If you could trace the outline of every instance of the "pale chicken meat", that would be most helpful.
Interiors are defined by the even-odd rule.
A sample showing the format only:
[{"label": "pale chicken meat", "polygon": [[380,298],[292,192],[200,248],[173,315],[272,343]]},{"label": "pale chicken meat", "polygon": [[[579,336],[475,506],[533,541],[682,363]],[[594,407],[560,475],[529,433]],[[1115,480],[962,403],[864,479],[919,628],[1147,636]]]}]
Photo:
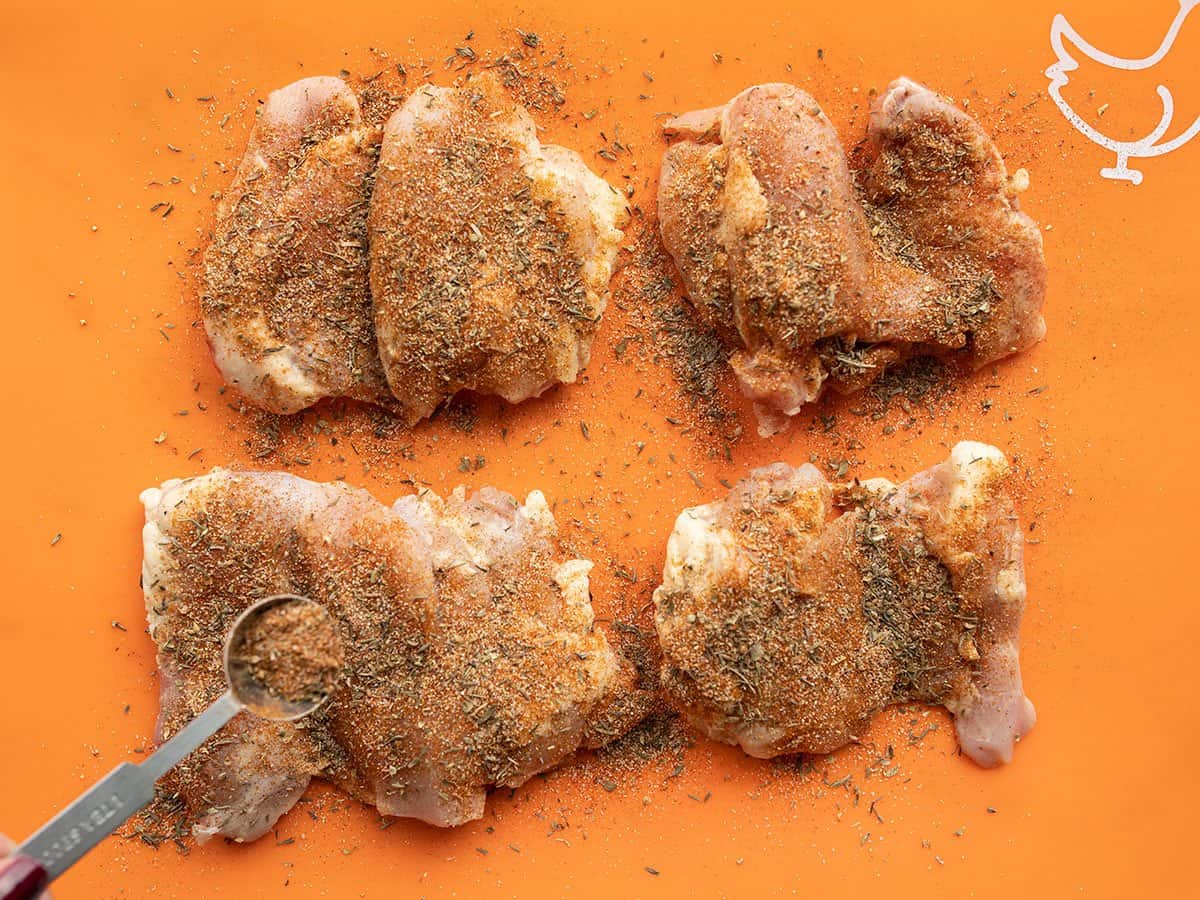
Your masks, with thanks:
[{"label": "pale chicken meat", "polygon": [[602,314],[627,211],[622,195],[592,172],[575,151],[539,142],[533,120],[507,96],[495,77],[485,73],[456,88],[424,86],[413,93],[386,124],[369,216],[370,276],[379,349],[388,382],[404,417],[411,422],[427,416],[444,400],[462,389],[500,396],[513,403],[539,395],[554,384],[574,381],[589,359],[591,342]]},{"label": "pale chicken meat", "polygon": [[859,389],[879,377],[885,368],[917,355],[953,358],[975,368],[1030,347],[1044,336],[1045,266],[1039,229],[1017,204],[1028,176],[1010,178],[997,148],[978,123],[948,100],[907,79],[899,79],[874,101],[862,159],[851,166],[828,119],[811,95],[786,83],[752,86],[722,107],[689,113],[666,122],[665,129],[676,141],[664,154],[658,201],[661,234],[697,313],[723,336],[730,348],[730,361],[745,394],[754,399],[762,434],[775,433],[828,386],[842,393]]},{"label": "pale chicken meat", "polygon": [[235,616],[259,598],[293,592],[323,603],[339,623],[347,668],[328,705],[298,723],[277,723],[242,714],[171,775],[169,788],[183,800],[197,835],[252,840],[267,831],[297,800],[313,776],[328,779],[384,813],[449,826],[481,817],[489,786],[515,786],[565,760],[581,746],[599,744],[594,725],[602,717],[607,740],[635,723],[612,715],[614,694],[629,687],[628,668],[593,624],[587,560],[565,558],[557,546],[554,520],[541,493],[532,492],[524,504],[490,487],[469,496],[460,489],[444,500],[428,491],[402,498],[390,509],[359,489],[304,480],[286,473],[214,471],[207,476],[170,481],[141,495],[145,508],[143,588],[161,675],[160,739],[170,736],[223,691],[222,641]]},{"label": "pale chicken meat", "polygon": [[371,182],[378,154],[379,131],[364,126],[356,96],[340,79],[329,77],[306,78],[270,94],[261,110],[233,182],[218,203],[213,241],[206,254],[201,302],[206,330],[216,363],[225,378],[257,406],[275,413],[294,413],[326,397],[345,396],[386,405],[392,403],[377,352],[369,291],[366,224]]},{"label": "pale chicken meat", "polygon": [[826,753],[862,737],[872,716],[888,704],[911,700],[943,705],[954,715],[961,750],[984,767],[1011,761],[1013,745],[1035,725],[1034,709],[1023,691],[1019,660],[1019,630],[1025,599],[1022,535],[1008,491],[1010,468],[1000,450],[966,441],[955,446],[948,460],[897,485],[882,479],[832,486],[810,463],[797,468],[780,463],[753,471],[722,499],[681,513],[669,541],[662,584],[654,594],[656,624],[663,652],[662,684],[669,700],[703,733],[762,758],[788,753]]}]

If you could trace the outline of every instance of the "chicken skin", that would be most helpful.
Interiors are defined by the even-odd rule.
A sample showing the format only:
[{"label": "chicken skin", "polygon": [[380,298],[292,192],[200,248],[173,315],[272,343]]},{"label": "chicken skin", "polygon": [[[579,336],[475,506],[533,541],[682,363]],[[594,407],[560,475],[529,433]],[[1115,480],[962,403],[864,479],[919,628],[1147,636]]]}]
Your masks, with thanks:
[{"label": "chicken skin", "polygon": [[831,124],[812,97],[790,84],[767,84],[749,88],[722,107],[690,113],[666,122],[666,134],[679,139],[664,155],[658,202],[661,233],[698,315],[719,331],[731,349],[730,361],[744,392],[753,399],[763,435],[775,433],[828,385],[843,393],[863,388],[890,366],[913,356],[955,357],[975,368],[1027,348],[1042,338],[1045,267],[1037,224],[1019,210],[1016,197],[1024,182],[1009,178],[997,148],[978,124],[947,100],[906,79],[899,79],[874,102],[861,169],[853,172]]},{"label": "chicken skin", "polygon": [[538,395],[556,383],[574,381],[589,359],[590,345],[607,300],[608,285],[627,214],[622,195],[589,170],[573,150],[538,143],[533,120],[508,98],[491,74],[473,77],[460,88],[423,87],[412,94],[386,125],[369,217],[370,276],[379,349],[388,382],[405,418],[411,422],[430,415],[441,402],[463,388],[499,396],[513,403]]},{"label": "chicken skin", "polygon": [[489,74],[458,88],[421,87],[394,113],[383,132],[365,126],[354,92],[336,77],[306,78],[269,95],[233,183],[218,205],[214,240],[206,254],[202,309],[216,365],[253,404],[277,414],[295,413],[326,397],[346,396],[394,409],[410,424],[426,417],[454,393],[467,388],[517,403],[561,382],[572,382],[588,361],[628,213],[622,195],[589,170],[575,151],[538,142],[533,121]]},{"label": "chicken skin", "polygon": [[1010,762],[1014,744],[1035,725],[1034,709],[1023,693],[1018,654],[1019,630],[1025,596],[1022,534],[1006,489],[1010,470],[1002,453],[987,444],[958,443],[947,460],[897,486],[882,479],[831,486],[812,464],[796,468],[780,463],[753,471],[723,499],[681,513],[669,541],[662,585],[654,593],[656,624],[663,651],[662,685],[669,699],[702,732],[762,759],[786,753],[825,753],[861,737],[873,715],[887,704],[912,700],[943,705],[953,714],[962,751],[984,767]]},{"label": "chicken skin", "polygon": [[224,378],[258,407],[281,414],[297,412],[325,397],[346,396],[390,406],[391,401],[376,347],[368,282],[366,223],[371,180],[378,154],[378,131],[364,127],[357,98],[340,79],[314,76],[271,93],[261,111],[234,181],[218,203],[214,240],[207,251],[201,304],[213,357]]},{"label": "chicken skin", "polygon": [[283,473],[214,471],[202,477],[170,481],[141,495],[145,508],[143,587],[161,675],[160,739],[169,737],[223,691],[222,641],[235,616],[254,601],[276,593],[298,593],[322,603],[339,623],[348,665],[327,707],[295,724],[239,716],[170,776],[202,840],[213,835],[253,841],[293,805],[315,775],[331,781],[382,812],[448,827],[481,817],[488,786],[516,786],[567,758],[582,744],[596,744],[592,716],[603,716],[609,738],[634,724],[611,716],[612,694],[626,685],[621,662],[593,623],[586,559],[562,559],[555,540],[555,522],[540,492],[532,492],[524,504],[488,487],[469,497],[460,489],[444,500],[429,492],[402,498],[391,508],[344,484],[318,484]]}]

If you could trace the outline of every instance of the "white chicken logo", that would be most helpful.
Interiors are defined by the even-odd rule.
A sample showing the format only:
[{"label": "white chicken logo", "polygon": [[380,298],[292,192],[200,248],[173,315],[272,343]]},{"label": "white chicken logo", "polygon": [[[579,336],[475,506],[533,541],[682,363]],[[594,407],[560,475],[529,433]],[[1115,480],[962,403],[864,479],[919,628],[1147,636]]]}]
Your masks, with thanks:
[{"label": "white chicken logo", "polygon": [[1115,69],[1135,71],[1148,69],[1159,63],[1171,49],[1184,22],[1193,9],[1200,5],[1200,0],[1179,0],[1180,8],[1158,49],[1152,55],[1139,59],[1119,58],[1101,51],[1079,35],[1062,14],[1056,15],[1051,28],[1051,44],[1059,60],[1044,72],[1050,80],[1049,94],[1072,125],[1090,140],[1116,154],[1116,167],[1101,169],[1101,176],[1110,179],[1131,181],[1135,186],[1142,182],[1143,172],[1128,167],[1128,160],[1161,156],[1182,146],[1200,133],[1200,116],[1185,131],[1168,141],[1159,143],[1171,126],[1174,115],[1174,100],[1169,89],[1160,83],[1156,89],[1162,104],[1162,115],[1157,126],[1141,139],[1134,141],[1120,141],[1100,133],[1080,116],[1062,97],[1061,88],[1069,82],[1069,73],[1079,68],[1079,63],[1072,53],[1077,50],[1096,62]]}]

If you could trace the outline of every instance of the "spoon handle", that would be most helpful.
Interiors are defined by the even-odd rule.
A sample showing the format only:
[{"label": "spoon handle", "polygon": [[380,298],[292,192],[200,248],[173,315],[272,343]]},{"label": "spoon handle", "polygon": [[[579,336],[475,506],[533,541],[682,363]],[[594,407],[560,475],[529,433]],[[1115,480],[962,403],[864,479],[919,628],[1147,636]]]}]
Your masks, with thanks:
[{"label": "spoon handle", "polygon": [[153,754],[138,766],[152,785],[161,777],[218,731],[243,709],[243,705],[227,691],[206,709],[177,732]]},{"label": "spoon handle", "polygon": [[[16,849],[15,854],[36,860],[44,869],[50,881],[56,878],[136,813],[153,800],[156,781],[222,727],[242,709],[242,705],[227,692],[177,733],[141,764],[122,763],[63,810]],[[0,900],[8,900],[7,895],[0,894]]]}]

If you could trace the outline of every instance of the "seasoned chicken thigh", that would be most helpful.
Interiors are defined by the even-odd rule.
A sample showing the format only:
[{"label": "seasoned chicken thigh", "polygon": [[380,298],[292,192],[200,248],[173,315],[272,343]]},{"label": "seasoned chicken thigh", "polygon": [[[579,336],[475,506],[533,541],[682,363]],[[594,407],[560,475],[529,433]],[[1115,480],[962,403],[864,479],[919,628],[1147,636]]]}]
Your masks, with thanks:
[{"label": "seasoned chicken thigh", "polygon": [[202,309],[217,368],[256,405],[276,413],[294,413],[326,397],[346,396],[397,409],[408,422],[418,421],[462,388],[498,395],[514,403],[541,393],[555,383],[574,381],[589,359],[590,345],[604,306],[627,211],[621,195],[589,170],[577,153],[539,143],[533,122],[489,73],[456,88],[422,86],[394,113],[383,134],[364,125],[356,96],[339,78],[307,78],[269,95],[234,181],[218,205],[214,239],[206,254]]},{"label": "seasoned chicken thigh", "polygon": [[664,656],[662,682],[669,699],[704,733],[760,758],[796,752],[827,753],[861,736],[872,716],[889,703],[911,700],[941,704],[954,714],[960,745],[981,766],[1010,762],[1013,746],[1035,723],[1034,709],[1023,693],[1018,657],[1019,629],[1025,597],[1022,536],[1007,490],[1009,467],[1001,452],[983,443],[958,443],[948,460],[898,486],[883,480],[833,486],[810,464],[795,469],[782,463],[755,470],[722,500],[682,512],[670,539],[662,584],[655,593],[656,624]]},{"label": "seasoned chicken thigh", "polygon": [[867,138],[868,163],[858,179],[852,172],[831,123],[808,93],[787,84],[764,84],[745,90],[723,107],[686,114],[666,123],[667,134],[681,139],[665,153],[658,200],[661,232],[698,314],[722,334],[731,348],[731,363],[746,394],[755,400],[762,434],[773,434],[829,384],[839,391],[857,390],[877,378],[887,366],[916,355],[956,356],[977,367],[1028,347],[1041,339],[1045,269],[1039,230],[1017,206],[1018,183],[1009,179],[998,150],[977,123],[946,100],[907,79],[899,79],[875,102]]},{"label": "seasoned chicken thigh", "polygon": [[378,132],[364,127],[356,97],[342,81],[329,76],[304,79],[272,93],[262,108],[234,182],[218,203],[214,239],[206,256],[201,310],[215,360],[224,377],[258,407],[277,413],[294,413],[325,397],[344,395],[390,406],[391,401],[376,347],[368,283],[366,223],[370,186],[378,151]]},{"label": "seasoned chicken thigh", "polygon": [[218,469],[206,476],[168,482],[141,495],[145,506],[143,586],[162,679],[160,737],[167,738],[223,691],[221,649],[226,630],[243,608],[272,593],[299,593],[325,605],[341,625],[347,671],[326,708],[299,723],[277,723],[241,715],[171,775],[201,838],[216,834],[253,841],[294,804],[313,776],[327,778],[384,813],[449,826],[481,817],[489,785],[515,786],[556,765],[593,737],[587,726],[623,686],[617,657],[593,623],[586,560],[562,558],[556,546],[554,521],[542,495],[534,491],[523,505],[493,488],[468,496],[460,489],[444,501],[430,492],[403,498],[391,509],[343,484],[319,484],[281,473],[235,473]]},{"label": "seasoned chicken thigh", "polygon": [[591,342],[606,301],[609,281],[627,213],[622,196],[591,171],[574,151],[539,143],[532,121],[491,75],[473,77],[460,88],[422,87],[412,94],[386,125],[369,218],[371,283],[380,354],[391,389],[409,422],[426,417],[444,400],[463,388],[500,396],[513,403],[538,395],[557,382],[572,382],[589,358]]}]

